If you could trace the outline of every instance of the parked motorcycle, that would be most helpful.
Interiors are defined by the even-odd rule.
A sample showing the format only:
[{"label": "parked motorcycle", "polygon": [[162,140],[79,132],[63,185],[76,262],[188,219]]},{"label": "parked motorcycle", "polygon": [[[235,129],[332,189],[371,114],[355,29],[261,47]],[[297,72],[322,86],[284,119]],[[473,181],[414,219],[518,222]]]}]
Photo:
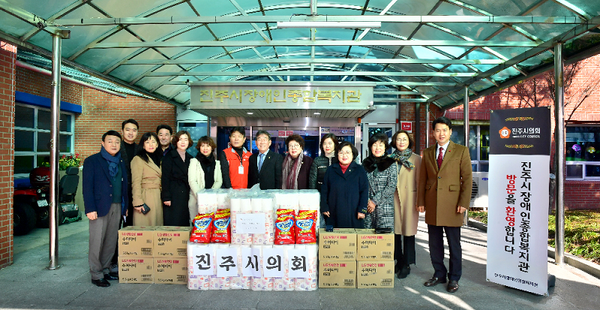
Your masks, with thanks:
[{"label": "parked motorcycle", "polygon": [[[32,170],[29,177],[30,181],[30,187],[24,187],[16,188],[14,194],[14,235],[24,235],[28,233],[35,227],[49,228],[50,170],[48,167],[40,167]],[[79,169],[76,167],[69,167],[66,171],[66,175],[62,177],[59,183],[59,193],[58,224],[81,220],[81,214],[79,211],[79,207],[74,201],[79,179]]]}]

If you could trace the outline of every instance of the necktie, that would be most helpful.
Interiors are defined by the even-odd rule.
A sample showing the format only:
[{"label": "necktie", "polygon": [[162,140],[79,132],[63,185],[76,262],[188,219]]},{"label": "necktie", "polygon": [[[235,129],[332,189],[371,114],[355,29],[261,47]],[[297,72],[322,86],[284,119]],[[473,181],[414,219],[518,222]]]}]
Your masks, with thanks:
[{"label": "necktie", "polygon": [[261,153],[262,154],[259,154],[260,159],[259,157],[258,169],[260,173],[260,169],[261,170],[264,159],[265,154]]},{"label": "necktie", "polygon": [[437,159],[438,168],[440,168],[443,160],[443,149],[441,146],[439,149],[439,153]]}]

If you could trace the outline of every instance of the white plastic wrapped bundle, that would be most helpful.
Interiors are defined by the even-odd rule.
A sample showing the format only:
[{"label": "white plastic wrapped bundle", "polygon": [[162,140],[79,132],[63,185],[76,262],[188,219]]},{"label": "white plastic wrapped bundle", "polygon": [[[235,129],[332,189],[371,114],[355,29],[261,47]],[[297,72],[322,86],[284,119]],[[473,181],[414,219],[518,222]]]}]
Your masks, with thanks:
[{"label": "white plastic wrapped bundle", "polygon": [[277,277],[273,278],[273,291],[293,291],[295,286],[295,282],[293,278],[290,278],[290,272],[288,249],[294,249],[296,245],[281,245],[276,247],[283,248],[284,252],[284,256],[282,261],[282,265],[284,273],[284,277]]},{"label": "white plastic wrapped bundle", "polygon": [[[216,273],[215,271],[215,273],[210,279],[210,290],[228,290],[231,288],[231,284],[230,277],[218,277]],[[217,244],[219,245],[215,245],[215,248],[229,248],[229,244]],[[214,264],[216,270],[216,268],[217,262],[215,259]]]},{"label": "white plastic wrapped bundle", "polygon": [[317,254],[318,249],[318,245],[314,244],[300,245],[296,244],[295,247],[297,249],[302,249],[306,251],[307,255],[307,266],[309,277],[305,278],[294,278],[295,284],[294,289],[297,291],[313,291],[317,289],[318,285]]},{"label": "white plastic wrapped bundle", "polygon": [[[188,274],[188,289],[193,290],[209,290],[212,276],[216,274],[215,253],[215,248],[213,245],[203,244],[188,242],[187,246]],[[206,275],[198,274],[196,265],[199,259],[196,255],[196,253],[207,253],[210,255],[211,265],[211,271],[213,275]]]},{"label": "white plastic wrapped bundle", "polygon": [[246,197],[238,197],[237,198],[235,194],[230,200],[231,212],[231,234],[232,232],[231,243],[234,244],[252,244],[252,235],[245,233],[244,234],[237,232],[237,216],[240,214],[247,214],[252,212],[251,199]]},{"label": "white plastic wrapped bundle", "polygon": [[217,198],[216,194],[214,190],[205,190],[197,193],[198,214],[207,214],[212,212],[216,212],[217,208]]},{"label": "white plastic wrapped bundle", "polygon": [[238,277],[231,277],[230,280],[231,285],[231,289],[251,289],[251,277],[247,276],[243,276],[244,263],[244,259],[245,259],[242,255],[242,249],[251,247],[248,245],[231,245],[231,247],[235,247],[237,249],[238,257],[238,262],[237,260],[238,268]]},{"label": "white plastic wrapped bundle", "polygon": [[218,189],[220,190],[215,190],[216,194],[217,202],[217,209],[226,209],[230,208],[229,195],[229,191],[224,189]]},{"label": "white plastic wrapped bundle", "polygon": [[[254,291],[273,291],[273,278],[264,277],[264,270],[262,272],[263,276],[259,277],[252,277],[251,284],[251,289]],[[263,265],[263,248],[270,248],[273,246],[265,245],[252,245],[251,248],[260,250],[260,257],[259,262],[261,267]]]},{"label": "white plastic wrapped bundle", "polygon": [[[253,197],[252,200],[252,212],[256,214],[260,214],[264,215],[265,221],[265,232],[261,234],[252,234],[252,244],[259,245],[273,245],[274,229],[274,215],[272,203],[272,198],[265,198]],[[261,194],[265,194],[262,191]]]},{"label": "white plastic wrapped bundle", "polygon": [[299,197],[299,210],[316,210],[317,217],[316,220],[316,230],[318,233],[319,227],[321,213],[320,215],[320,193],[316,190],[304,190],[298,193]]},{"label": "white plastic wrapped bundle", "polygon": [[283,190],[275,193],[275,199],[276,204],[275,209],[292,209],[296,211],[296,214],[299,209],[298,203],[299,195],[299,191],[293,190]]}]

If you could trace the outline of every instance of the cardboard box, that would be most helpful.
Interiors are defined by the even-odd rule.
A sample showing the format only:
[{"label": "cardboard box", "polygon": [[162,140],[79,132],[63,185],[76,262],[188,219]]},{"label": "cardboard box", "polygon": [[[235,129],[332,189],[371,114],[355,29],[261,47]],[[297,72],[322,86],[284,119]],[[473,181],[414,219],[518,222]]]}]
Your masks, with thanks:
[{"label": "cardboard box", "polygon": [[187,257],[182,258],[154,258],[154,284],[187,284],[188,279],[187,276],[188,274]]},{"label": "cardboard box", "polygon": [[319,259],[324,260],[356,260],[357,254],[357,244],[356,233],[354,229],[336,229],[332,232],[326,232],[325,229],[320,229],[319,234]]},{"label": "cardboard box", "polygon": [[187,243],[189,239],[191,227],[184,227],[166,226],[164,227],[159,227],[154,231],[153,242],[153,256],[157,258],[160,257],[178,257],[183,258],[187,257]]},{"label": "cardboard box", "polygon": [[319,288],[356,288],[356,260],[321,260],[319,263]]},{"label": "cardboard box", "polygon": [[150,284],[154,283],[154,259],[147,257],[135,257],[127,256],[123,257],[119,256],[119,283],[143,283]]},{"label": "cardboard box", "polygon": [[154,226],[129,226],[119,230],[118,256],[145,257],[153,257],[154,230],[157,228]]},{"label": "cardboard box", "polygon": [[372,261],[357,261],[357,288],[393,288],[395,279],[394,268],[394,260],[376,260]]},{"label": "cardboard box", "polygon": [[375,234],[374,230],[370,229],[356,229],[357,237],[358,251],[357,260],[393,260],[394,246],[394,233],[386,234]]}]

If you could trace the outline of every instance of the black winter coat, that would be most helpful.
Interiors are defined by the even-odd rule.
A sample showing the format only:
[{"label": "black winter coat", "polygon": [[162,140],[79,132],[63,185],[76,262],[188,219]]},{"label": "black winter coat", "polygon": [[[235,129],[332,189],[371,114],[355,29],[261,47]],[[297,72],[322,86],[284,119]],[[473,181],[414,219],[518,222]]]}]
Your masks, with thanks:
[{"label": "black winter coat", "polygon": [[309,189],[317,189],[320,193],[324,178],[324,176],[328,167],[332,164],[339,161],[336,157],[329,158],[322,155],[315,158],[312,165],[309,176]]},{"label": "black winter coat", "polygon": [[326,219],[326,223],[336,228],[364,228],[364,219],[357,219],[358,212],[367,213],[369,186],[367,175],[363,167],[355,162],[352,162],[346,171],[346,173],[342,173],[340,165],[337,161],[329,167],[326,172],[321,190],[321,212],[330,212],[330,217]]},{"label": "black winter coat", "polygon": [[185,152],[185,162],[183,162],[180,155],[176,150],[172,150],[163,157],[161,166],[162,172],[162,187],[161,198],[163,202],[167,201],[171,201],[171,206],[163,205],[163,214],[164,226],[190,226],[190,221],[188,204],[190,189],[188,181],[188,169],[192,156]]}]

